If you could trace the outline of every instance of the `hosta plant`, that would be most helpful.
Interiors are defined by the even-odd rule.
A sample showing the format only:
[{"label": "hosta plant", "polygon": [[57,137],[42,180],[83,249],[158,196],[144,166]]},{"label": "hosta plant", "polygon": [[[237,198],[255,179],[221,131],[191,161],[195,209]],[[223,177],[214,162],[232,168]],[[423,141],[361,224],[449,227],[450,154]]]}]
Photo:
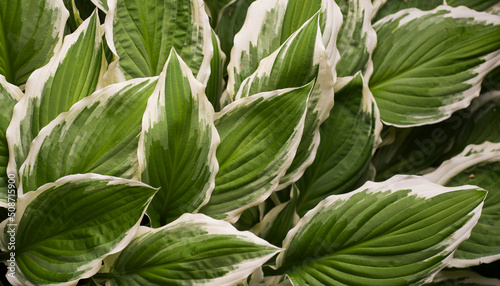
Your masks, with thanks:
[{"label": "hosta plant", "polygon": [[374,0],[4,0],[0,1],[0,175],[0,259],[5,265],[6,284],[19,285],[416,285],[500,285],[496,277],[481,277],[481,264],[495,265],[500,258],[500,47],[500,1]]}]

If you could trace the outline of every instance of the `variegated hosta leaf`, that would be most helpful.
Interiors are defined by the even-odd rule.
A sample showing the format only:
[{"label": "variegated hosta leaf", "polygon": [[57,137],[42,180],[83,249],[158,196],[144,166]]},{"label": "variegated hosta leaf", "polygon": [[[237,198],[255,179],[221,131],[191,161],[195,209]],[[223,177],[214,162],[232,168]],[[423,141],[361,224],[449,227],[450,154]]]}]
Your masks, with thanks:
[{"label": "variegated hosta leaf", "polygon": [[101,73],[106,66],[103,62],[101,38],[102,34],[97,13],[95,13],[84,22],[74,33],[65,37],[62,47],[55,55],[46,66],[35,71],[29,79],[26,85],[26,95],[15,107],[13,120],[9,127],[8,134],[13,155],[11,159],[9,168],[10,172],[16,172],[27,157],[32,140],[37,136],[41,129],[47,125],[61,113],[68,111],[73,104],[95,91]]},{"label": "variegated hosta leaf", "polygon": [[37,69],[46,64],[53,55],[58,49],[58,45],[63,36],[66,19],[68,18],[69,14],[64,5],[62,0],[8,0],[0,2],[0,74],[5,76],[8,82],[12,83],[19,86],[25,83],[32,72]]},{"label": "variegated hosta leaf", "polygon": [[462,6],[460,5],[466,6],[477,11],[483,11],[493,6],[498,5],[499,1],[500,0],[446,0],[446,3],[451,6],[455,7]]},{"label": "variegated hosta leaf", "polygon": [[21,187],[18,192],[25,193],[36,190],[45,183],[52,182],[66,175],[82,173],[95,173],[120,177],[131,178],[137,170],[137,149],[142,119],[149,98],[155,88],[156,78],[142,78],[108,86],[83,99],[74,105],[69,112],[61,114],[42,130],[32,144],[27,159],[20,168]]},{"label": "variegated hosta leaf", "polygon": [[500,280],[492,278],[487,278],[480,275],[472,271],[454,270],[450,271],[444,270],[439,272],[431,283],[425,285],[432,286],[496,286],[500,285]]},{"label": "variegated hosta leaf", "polygon": [[[41,187],[36,191],[19,197],[15,222],[17,224],[15,249],[16,271],[7,277],[13,285],[76,285],[76,281],[94,275],[101,266],[101,261],[105,256],[122,250],[131,240],[138,228],[143,214],[156,189],[136,181],[93,174],[79,174],[65,177]],[[6,249],[10,237],[11,221],[5,220],[1,226],[2,249]]]},{"label": "variegated hosta leaf", "polygon": [[[444,4],[444,0],[422,0],[402,1],[398,1],[391,0],[387,1],[384,1],[383,5],[379,7],[375,17],[373,17],[373,23],[385,17],[398,12],[405,9],[412,8],[417,8],[421,10],[430,10],[434,9],[439,6]],[[451,0],[447,0],[448,4]]]},{"label": "variegated hosta leaf", "polygon": [[457,155],[469,144],[480,144],[487,141],[500,142],[500,130],[498,122],[500,122],[500,91],[495,91],[480,95],[476,100],[475,98],[467,109],[456,112],[448,120],[435,124],[402,129],[392,128],[388,130],[394,138],[393,142],[378,149],[372,161],[377,169],[377,179],[386,179],[396,174],[409,173],[414,174],[427,172],[428,168],[438,165],[445,160]]},{"label": "variegated hosta leaf", "polygon": [[479,95],[482,78],[500,63],[500,18],[491,14],[477,12],[464,7],[453,8],[446,6],[441,6],[427,13],[416,9],[408,9],[384,18],[374,25],[378,38],[378,43],[373,55],[374,72],[370,80],[370,88],[380,109],[382,120],[388,124],[398,126],[412,126],[432,123],[444,120],[457,110],[467,107],[472,99]]},{"label": "variegated hosta leaf", "polygon": [[479,218],[486,191],[474,186],[446,188],[415,176],[396,176],[389,180],[381,183],[368,182],[357,190],[348,194],[331,196],[324,200],[302,218],[294,229],[290,231],[283,243],[284,251],[277,257],[277,273],[285,273],[295,285],[419,285],[431,281],[433,275],[448,264],[459,244],[467,238]]},{"label": "variegated hosta leaf", "polygon": [[176,50],[193,72],[199,81],[206,85],[210,71],[210,62],[213,53],[211,29],[208,17],[205,11],[203,0],[108,0],[109,9],[106,19],[106,36],[109,47],[118,58],[118,65],[123,77],[127,79],[142,77],[156,76],[160,74],[172,48]]},{"label": "variegated hosta leaf", "polygon": [[333,105],[333,91],[334,76],[321,37],[319,25],[320,14],[318,13],[310,19],[296,32],[276,51],[262,61],[256,71],[243,82],[236,96],[237,99],[261,92],[284,88],[301,86],[317,78],[314,88],[309,98],[306,118],[303,135],[294,160],[287,173],[282,179],[278,189],[283,189],[300,178],[306,168],[311,164],[319,144],[319,126],[328,116],[329,112]]},{"label": "variegated hosta leaf", "polygon": [[217,149],[217,158],[220,168],[215,179],[215,188],[207,205],[201,208],[201,212],[217,218],[222,218],[235,222],[240,214],[245,210],[264,201],[276,188],[279,182],[292,162],[303,131],[308,98],[314,83],[312,82],[303,87],[262,93],[241,99],[225,107],[220,113],[216,114],[215,125],[222,141]]},{"label": "variegated hosta leaf", "polygon": [[243,280],[255,270],[277,253],[279,249],[249,232],[240,232],[227,222],[216,220],[200,214],[185,214],[175,221],[161,228],[155,229],[141,227],[132,241],[122,252],[105,260],[106,273],[97,274],[107,280],[108,285],[207,285],[228,286],[235,285]]},{"label": "variegated hosta leaf", "polygon": [[454,186],[466,184],[474,184],[487,190],[488,194],[485,201],[481,217],[472,232],[471,237],[460,245],[455,254],[451,266],[458,267],[467,267],[484,263],[489,263],[494,261],[500,259],[500,143],[490,143],[488,142],[481,145],[472,145],[466,148],[462,153],[451,159],[443,163],[440,167],[430,174],[426,175],[428,179],[446,186]]},{"label": "variegated hosta leaf", "polygon": [[15,174],[11,174],[6,171],[9,158],[9,153],[6,135],[7,128],[12,118],[12,115],[15,104],[22,98],[23,94],[19,88],[7,82],[4,76],[0,75],[0,104],[2,111],[0,114],[0,207],[7,207],[8,199],[8,183],[9,179],[17,181],[17,177]]},{"label": "variegated hosta leaf", "polygon": [[302,216],[329,195],[345,193],[358,187],[357,181],[367,170],[375,148],[378,143],[381,126],[378,111],[373,98],[360,72],[345,86],[335,93],[335,104],[328,118],[320,127],[321,141],[313,164],[307,169],[302,177],[297,183],[299,193],[297,211]]},{"label": "variegated hosta leaf", "polygon": [[206,98],[203,85],[196,80],[189,68],[182,60],[173,49],[160,76],[156,89],[148,101],[148,105],[143,118],[143,127],[139,143],[139,168],[138,173],[142,181],[154,187],[161,187],[151,203],[147,211],[152,227],[159,227],[172,221],[184,213],[194,212],[207,202],[214,187],[214,181],[218,168],[216,157],[216,149],[220,140],[214,125],[214,113],[213,108]]},{"label": "variegated hosta leaf", "polygon": [[[231,60],[228,66],[228,74],[227,99],[232,100],[239,89],[242,82],[256,71],[261,60],[270,55],[282,45],[290,36],[319,11],[321,11],[320,23],[322,39],[327,55],[330,67],[334,68],[337,58],[336,39],[342,20],[341,12],[334,1],[322,0],[303,1],[299,0],[258,0],[249,7],[244,25],[234,40],[235,44],[231,52]],[[307,49],[313,50],[312,45],[317,42],[312,41]]]},{"label": "variegated hosta leaf", "polygon": [[362,71],[364,75],[368,76],[373,68],[370,58],[373,51],[376,45],[377,40],[377,36],[371,24],[371,17],[373,10],[371,0],[343,0],[337,1],[343,14],[343,22],[337,38],[337,47],[341,56],[336,66],[336,72],[339,77],[353,76],[357,71]]},{"label": "variegated hosta leaf", "polygon": [[212,41],[214,53],[212,59],[210,65],[211,72],[206,86],[205,92],[208,99],[216,111],[219,111],[221,109],[220,105],[220,101],[221,97],[224,87],[224,66],[226,59],[226,55],[222,51],[220,46],[220,42],[217,36],[212,29]]}]

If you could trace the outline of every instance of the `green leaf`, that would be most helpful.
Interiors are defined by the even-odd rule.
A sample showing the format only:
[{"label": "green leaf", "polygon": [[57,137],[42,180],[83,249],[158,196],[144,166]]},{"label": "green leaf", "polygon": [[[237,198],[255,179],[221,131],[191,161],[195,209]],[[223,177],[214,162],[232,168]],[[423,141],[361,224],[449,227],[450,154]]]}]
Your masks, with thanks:
[{"label": "green leaf", "polygon": [[[105,256],[122,250],[131,240],[138,228],[144,211],[156,190],[140,182],[92,174],[79,174],[65,177],[20,197],[15,218],[16,230],[16,241],[15,248],[16,272],[7,277],[13,285],[53,285],[59,283],[63,285],[76,285],[77,280],[90,277],[98,271]],[[4,250],[10,236],[8,232],[12,227],[12,222],[8,219],[2,223],[2,241]]]},{"label": "green leaf", "polygon": [[93,2],[96,7],[97,7],[102,11],[106,13],[107,13],[109,9],[108,2],[110,0],[89,0]]},{"label": "green leaf", "polygon": [[[299,0],[267,1],[260,0],[253,3],[248,10],[245,23],[234,39],[235,44],[231,52],[231,60],[228,66],[228,72],[227,99],[233,100],[243,81],[257,70],[260,61],[270,55],[287,41],[290,36],[299,29],[319,11],[321,11],[320,22],[322,41],[327,54],[329,64],[333,70],[337,60],[336,39],[342,20],[342,16],[339,8],[334,1],[322,0],[305,1]],[[311,47],[316,41],[310,43]]]},{"label": "green leaf", "polygon": [[213,217],[222,218],[235,222],[240,214],[245,210],[264,201],[276,188],[279,182],[292,162],[303,131],[307,102],[313,86],[312,82],[300,88],[287,89],[261,93],[238,100],[227,106],[216,115],[215,124],[221,138],[221,142],[217,150],[217,158],[220,168],[215,179],[215,188],[209,201],[200,211]]},{"label": "green leaf", "polygon": [[453,112],[468,106],[473,98],[478,96],[483,77],[500,63],[500,18],[490,14],[477,12],[464,7],[453,8],[446,6],[440,6],[434,10],[426,12],[415,9],[404,10],[380,20],[374,26],[378,36],[378,44],[373,54],[374,71],[369,85],[380,109],[382,120],[388,124],[403,127],[435,123],[448,118]]},{"label": "green leaf", "polygon": [[137,149],[141,127],[141,123],[148,99],[153,92],[156,82],[156,78],[142,78],[108,86],[83,99],[74,105],[69,112],[63,113],[44,128],[33,142],[27,158],[20,170],[21,184],[20,193],[32,191],[46,183],[52,182],[66,175],[82,173],[95,173],[120,177],[131,178],[137,170]]},{"label": "green leaf", "polygon": [[102,55],[101,31],[98,17],[95,12],[91,17],[84,22],[74,33],[65,37],[61,48],[49,62],[46,66],[35,71],[29,79],[26,85],[26,95],[15,107],[13,120],[9,127],[10,140],[14,151],[11,169],[16,171],[25,160],[30,149],[30,144],[39,133],[41,129],[47,125],[60,114],[69,110],[73,104],[86,97],[96,90],[100,74],[104,73],[105,65]]},{"label": "green leaf", "polygon": [[206,85],[210,71],[210,62],[213,54],[211,29],[208,17],[204,9],[203,0],[118,0],[108,0],[109,9],[105,24],[107,42],[110,48],[118,58],[118,65],[123,78],[129,79],[134,78],[156,76],[160,74],[172,48],[176,50],[193,72],[199,81]]},{"label": "green leaf", "polygon": [[102,276],[107,278],[109,285],[235,285],[243,280],[257,268],[263,264],[280,250],[249,232],[239,232],[227,222],[215,220],[200,214],[185,214],[177,220],[161,228],[155,229],[141,227],[132,241],[122,252],[105,260],[105,267],[109,270]]},{"label": "green leaf", "polygon": [[499,4],[499,0],[446,0],[447,4],[454,7],[462,6],[462,5],[478,11],[484,11],[494,6]]},{"label": "green leaf", "polygon": [[318,13],[310,19],[296,32],[275,52],[261,61],[256,71],[242,83],[236,97],[238,99],[261,92],[284,88],[301,86],[317,78],[315,85],[308,102],[307,112],[303,135],[294,160],[287,173],[282,179],[278,189],[283,189],[298,179],[312,162],[320,141],[319,126],[328,116],[329,112],[333,105],[333,97],[334,91],[333,87],[334,79],[332,68],[329,64],[328,55],[322,42],[319,24],[320,14]]},{"label": "green leaf", "polygon": [[[408,1],[392,0],[384,1],[383,5],[379,8],[376,14],[373,18],[373,23],[385,17],[398,12],[405,9],[412,8],[417,8],[421,10],[431,10],[443,4],[443,0],[416,0]],[[447,0],[449,5],[450,0]]]},{"label": "green leaf", "polygon": [[[219,22],[215,29],[216,32],[220,40],[220,44],[221,48],[225,55],[230,55],[231,49],[233,47],[234,39],[235,34],[240,30],[244,23],[248,8],[255,0],[238,0],[227,7],[226,7],[220,17]],[[225,70],[228,64],[226,61],[224,68]]]},{"label": "green leaf", "polygon": [[207,84],[205,92],[208,99],[216,111],[218,111],[221,109],[220,105],[220,101],[222,93],[224,89],[225,82],[224,81],[224,66],[226,59],[226,55],[222,51],[220,46],[220,42],[217,36],[212,29],[212,41],[214,53],[210,65],[211,72]]},{"label": "green leaf", "polygon": [[64,5],[62,0],[9,0],[0,2],[0,74],[5,76],[8,82],[19,86],[25,84],[32,72],[37,69],[46,64],[49,60],[59,48],[60,42],[63,36],[66,19],[68,18],[69,14]]},{"label": "green leaf", "polygon": [[297,183],[299,192],[297,211],[302,216],[329,195],[345,193],[358,187],[357,182],[367,169],[375,148],[378,144],[381,127],[378,111],[374,100],[361,74],[357,73],[355,77],[345,86],[335,93],[335,104],[328,118],[320,127],[321,141],[314,161]]},{"label": "green leaf", "polygon": [[473,184],[488,190],[488,195],[485,200],[482,214],[476,226],[472,231],[471,237],[459,246],[454,256],[451,266],[458,267],[467,267],[495,261],[500,259],[500,143],[495,144],[487,142],[481,145],[472,145],[467,147],[462,153],[451,159],[444,162],[437,170],[425,176],[431,181],[448,186],[454,186],[466,184]]},{"label": "green leaf", "polygon": [[166,224],[177,218],[184,213],[195,212],[207,202],[214,187],[214,179],[219,167],[216,158],[216,149],[220,140],[214,125],[214,110],[204,93],[204,86],[195,79],[189,68],[182,60],[173,49],[160,76],[156,89],[148,101],[148,106],[144,115],[142,131],[139,143],[139,168],[138,172],[142,181],[154,187],[161,187],[151,203],[147,211],[152,227],[158,227]]},{"label": "green leaf", "polygon": [[377,40],[377,36],[371,24],[371,17],[373,8],[370,0],[342,0],[338,2],[343,15],[343,22],[337,38],[337,47],[340,54],[340,58],[336,66],[337,75],[341,77],[352,76],[357,72],[362,71],[364,75],[367,70],[371,73],[372,65],[370,58],[376,45]]},{"label": "green leaf", "polygon": [[500,280],[491,278],[487,278],[480,275],[472,271],[456,270],[444,270],[439,272],[431,283],[425,285],[432,286],[495,286],[500,285]]},{"label": "green leaf", "polygon": [[333,195],[324,200],[302,218],[296,227],[289,232],[283,243],[284,251],[277,257],[278,273],[285,273],[295,285],[419,285],[431,281],[434,274],[448,264],[459,244],[467,238],[479,218],[486,192],[478,187],[468,186],[453,188],[446,188],[418,177],[410,176],[397,176],[385,182],[379,183],[369,182],[355,191],[344,195]]},{"label": "green leaf", "polygon": [[0,75],[0,106],[2,106],[2,111],[0,114],[0,207],[7,207],[8,199],[8,184],[9,179],[13,179],[17,182],[17,176],[9,171],[7,173],[7,167],[9,159],[9,152],[6,134],[7,128],[12,118],[13,110],[15,105],[23,96],[22,91],[17,87],[7,82],[4,76]]},{"label": "green leaf", "polygon": [[215,28],[219,22],[220,19],[224,11],[228,6],[237,1],[238,0],[204,0],[205,4],[210,12],[211,24],[211,26]]}]

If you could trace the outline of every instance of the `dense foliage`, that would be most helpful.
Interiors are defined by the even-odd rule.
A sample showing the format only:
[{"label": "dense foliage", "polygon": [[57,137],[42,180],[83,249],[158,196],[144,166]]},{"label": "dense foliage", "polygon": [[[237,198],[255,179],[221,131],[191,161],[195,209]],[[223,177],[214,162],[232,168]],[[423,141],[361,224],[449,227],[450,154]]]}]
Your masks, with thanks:
[{"label": "dense foliage", "polygon": [[411,0],[1,0],[0,5],[0,159],[0,260],[6,264],[8,284],[18,285],[254,285],[500,285],[499,279],[480,276],[482,264],[498,265],[500,257],[500,43],[500,2],[496,0]]}]

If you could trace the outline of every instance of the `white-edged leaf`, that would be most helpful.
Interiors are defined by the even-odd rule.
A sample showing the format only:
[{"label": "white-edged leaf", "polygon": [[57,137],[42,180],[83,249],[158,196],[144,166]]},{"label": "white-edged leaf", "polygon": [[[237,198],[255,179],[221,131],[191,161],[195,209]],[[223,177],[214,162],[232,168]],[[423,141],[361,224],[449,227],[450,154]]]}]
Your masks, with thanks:
[{"label": "white-edged leaf", "polygon": [[61,114],[48,125],[41,130],[39,135],[34,140],[26,160],[20,168],[21,185],[19,189],[20,193],[26,193],[37,189],[45,183],[52,182],[66,175],[82,173],[95,173],[120,177],[131,178],[137,170],[137,150],[142,119],[148,99],[154,90],[156,83],[156,78],[141,78],[109,86],[97,91],[73,105],[69,111]]},{"label": "white-edged leaf", "polygon": [[240,214],[245,210],[264,201],[276,188],[279,182],[292,162],[303,132],[308,97],[315,83],[312,82],[302,87],[261,93],[235,101],[216,114],[215,125],[221,138],[221,142],[217,150],[217,158],[220,168],[215,179],[215,188],[209,201],[200,211],[211,216],[235,222]]},{"label": "white-edged leaf", "polygon": [[180,1],[172,0],[108,0],[109,9],[106,18],[105,24],[107,44],[117,58],[117,66],[124,79],[155,76],[160,74],[170,53],[171,47],[175,49],[187,64],[201,83],[206,84],[210,73],[210,63],[213,52],[211,28],[208,17],[205,11],[203,0],[184,0]]},{"label": "white-edged leaf", "polygon": [[368,182],[357,190],[347,194],[330,196],[321,202],[301,219],[295,228],[290,231],[283,243],[284,251],[277,257],[278,273],[287,275],[295,285],[419,285],[432,280],[433,275],[449,263],[455,250],[461,242],[468,238],[480,215],[486,191],[474,186],[446,188],[415,176],[396,176],[387,181],[379,183]]},{"label": "white-edged leaf", "polygon": [[89,0],[97,7],[104,12],[107,13],[109,9],[108,4],[108,0]]},{"label": "white-edged leaf", "polygon": [[26,96],[15,106],[13,118],[8,130],[10,149],[13,155],[9,163],[9,172],[16,173],[28,155],[31,143],[40,131],[44,127],[61,113],[68,111],[73,104],[89,95],[95,91],[100,76],[105,66],[102,51],[102,33],[97,12],[90,17],[74,33],[65,37],[61,48],[49,62],[48,64],[32,73],[26,84]]},{"label": "white-edged leaf", "polygon": [[210,66],[211,72],[208,80],[206,86],[205,92],[208,99],[216,111],[220,111],[221,107],[220,101],[224,88],[225,84],[224,77],[224,67],[226,60],[226,56],[221,49],[220,42],[215,32],[212,29],[212,41],[214,53],[212,58]]},{"label": "white-edged leaf", "polygon": [[[242,82],[256,71],[261,60],[272,54],[276,50],[296,31],[307,21],[319,11],[321,12],[320,22],[322,42],[326,51],[330,67],[334,70],[338,55],[336,45],[337,35],[342,22],[342,15],[338,6],[334,1],[322,0],[303,1],[299,0],[258,0],[251,4],[248,10],[245,22],[240,31],[235,35],[233,48],[230,56],[231,60],[228,66],[228,83],[225,95],[229,100],[233,100]],[[315,43],[311,41],[311,46]]]},{"label": "white-edged leaf", "polygon": [[7,82],[6,78],[2,75],[0,75],[0,106],[2,107],[2,111],[0,114],[0,207],[7,207],[8,199],[9,185],[14,185],[8,183],[9,179],[13,179],[16,183],[18,180],[17,175],[14,173],[7,172],[7,166],[9,159],[9,153],[8,144],[6,136],[6,130],[12,118],[13,110],[16,103],[23,97],[23,93],[18,87]]},{"label": "white-edged leaf", "polygon": [[495,6],[499,4],[499,0],[446,0],[446,3],[451,6],[455,7],[462,6],[466,6],[477,11],[483,11]]},{"label": "white-edged leaf", "polygon": [[457,8],[446,6],[440,6],[434,10],[425,12],[417,9],[407,9],[386,17],[374,25],[378,38],[378,43],[372,56],[374,68],[369,85],[380,110],[382,120],[387,124],[402,127],[414,126],[439,122],[449,117],[452,113],[469,105],[471,100],[479,95],[482,80],[486,74],[500,64],[500,18],[494,15],[475,11],[462,6]]},{"label": "white-edged leaf", "polygon": [[334,103],[334,74],[329,63],[328,55],[323,44],[319,24],[321,13],[317,12],[312,18],[305,22],[299,30],[292,34],[281,47],[269,56],[261,61],[256,71],[242,83],[236,96],[236,100],[254,94],[278,89],[301,86],[317,78],[309,99],[303,135],[294,160],[287,173],[281,180],[278,189],[283,189],[300,178],[304,171],[313,161],[320,141],[319,126],[327,118]]},{"label": "white-edged leaf", "polygon": [[453,260],[450,266],[457,267],[467,267],[495,261],[500,259],[500,143],[493,143],[487,142],[480,145],[470,145],[460,154],[445,162],[437,169],[433,172],[425,176],[427,179],[446,186],[456,186],[462,184],[474,184],[487,190],[488,194],[485,201],[481,217],[472,232],[471,237],[460,245],[456,252]]},{"label": "white-edged leaf", "polygon": [[324,121],[320,128],[320,134],[321,138],[318,150],[314,161],[297,183],[299,191],[297,210],[301,216],[314,207],[322,200],[330,195],[344,193],[353,190],[362,184],[358,182],[369,167],[370,160],[380,140],[380,133],[382,125],[374,99],[362,75],[359,71],[349,83],[335,93],[335,104],[330,112],[330,116]]},{"label": "white-edged leaf", "polygon": [[373,12],[373,8],[371,0],[341,0],[337,2],[341,8],[343,16],[343,22],[337,38],[337,49],[339,50],[340,58],[336,65],[336,72],[339,77],[354,76],[358,71],[362,71],[364,75],[368,78],[372,71],[373,67],[371,56],[376,45],[377,40],[377,36],[371,24],[371,16]]},{"label": "white-edged leaf", "polygon": [[174,50],[173,48],[160,76],[155,90],[149,99],[142,123],[142,129],[138,150],[139,166],[138,175],[142,181],[154,187],[160,187],[159,191],[155,196],[147,211],[152,227],[159,227],[172,221],[184,213],[196,212],[201,206],[207,202],[214,187],[214,181],[218,168],[216,156],[216,149],[220,141],[214,122],[214,110],[205,95],[203,85],[194,78],[191,71]]},{"label": "white-edged leaf", "polygon": [[7,249],[10,236],[9,232],[15,223],[16,235],[15,252],[16,270],[7,275],[8,281],[14,285],[75,285],[79,279],[90,277],[98,271],[104,257],[122,250],[131,240],[138,228],[143,214],[156,189],[136,181],[94,174],[79,174],[65,177],[41,187],[36,191],[23,195],[18,199],[17,212],[13,223],[9,218],[1,224],[2,250]]},{"label": "white-edged leaf", "polygon": [[107,273],[99,274],[108,281],[106,285],[183,285],[228,286],[235,285],[243,280],[255,270],[277,253],[279,249],[249,232],[240,232],[227,222],[216,220],[201,214],[185,214],[177,220],[161,228],[155,229],[141,227],[132,241],[122,252],[105,260],[105,268]]},{"label": "white-edged leaf", "polygon": [[8,82],[12,83],[19,86],[25,83],[32,72],[37,69],[46,64],[49,60],[59,48],[64,31],[65,23],[69,15],[67,10],[64,5],[62,0],[9,0],[0,2],[0,74],[5,76]]},{"label": "white-edged leaf", "polygon": [[[412,8],[417,8],[421,10],[430,10],[434,9],[439,6],[444,4],[444,0],[423,0],[401,1],[389,1],[386,0],[382,1],[373,1],[376,2],[384,2],[379,8],[376,13],[372,20],[373,23],[385,17],[398,12],[405,9]],[[450,0],[447,0],[449,5]]]}]

